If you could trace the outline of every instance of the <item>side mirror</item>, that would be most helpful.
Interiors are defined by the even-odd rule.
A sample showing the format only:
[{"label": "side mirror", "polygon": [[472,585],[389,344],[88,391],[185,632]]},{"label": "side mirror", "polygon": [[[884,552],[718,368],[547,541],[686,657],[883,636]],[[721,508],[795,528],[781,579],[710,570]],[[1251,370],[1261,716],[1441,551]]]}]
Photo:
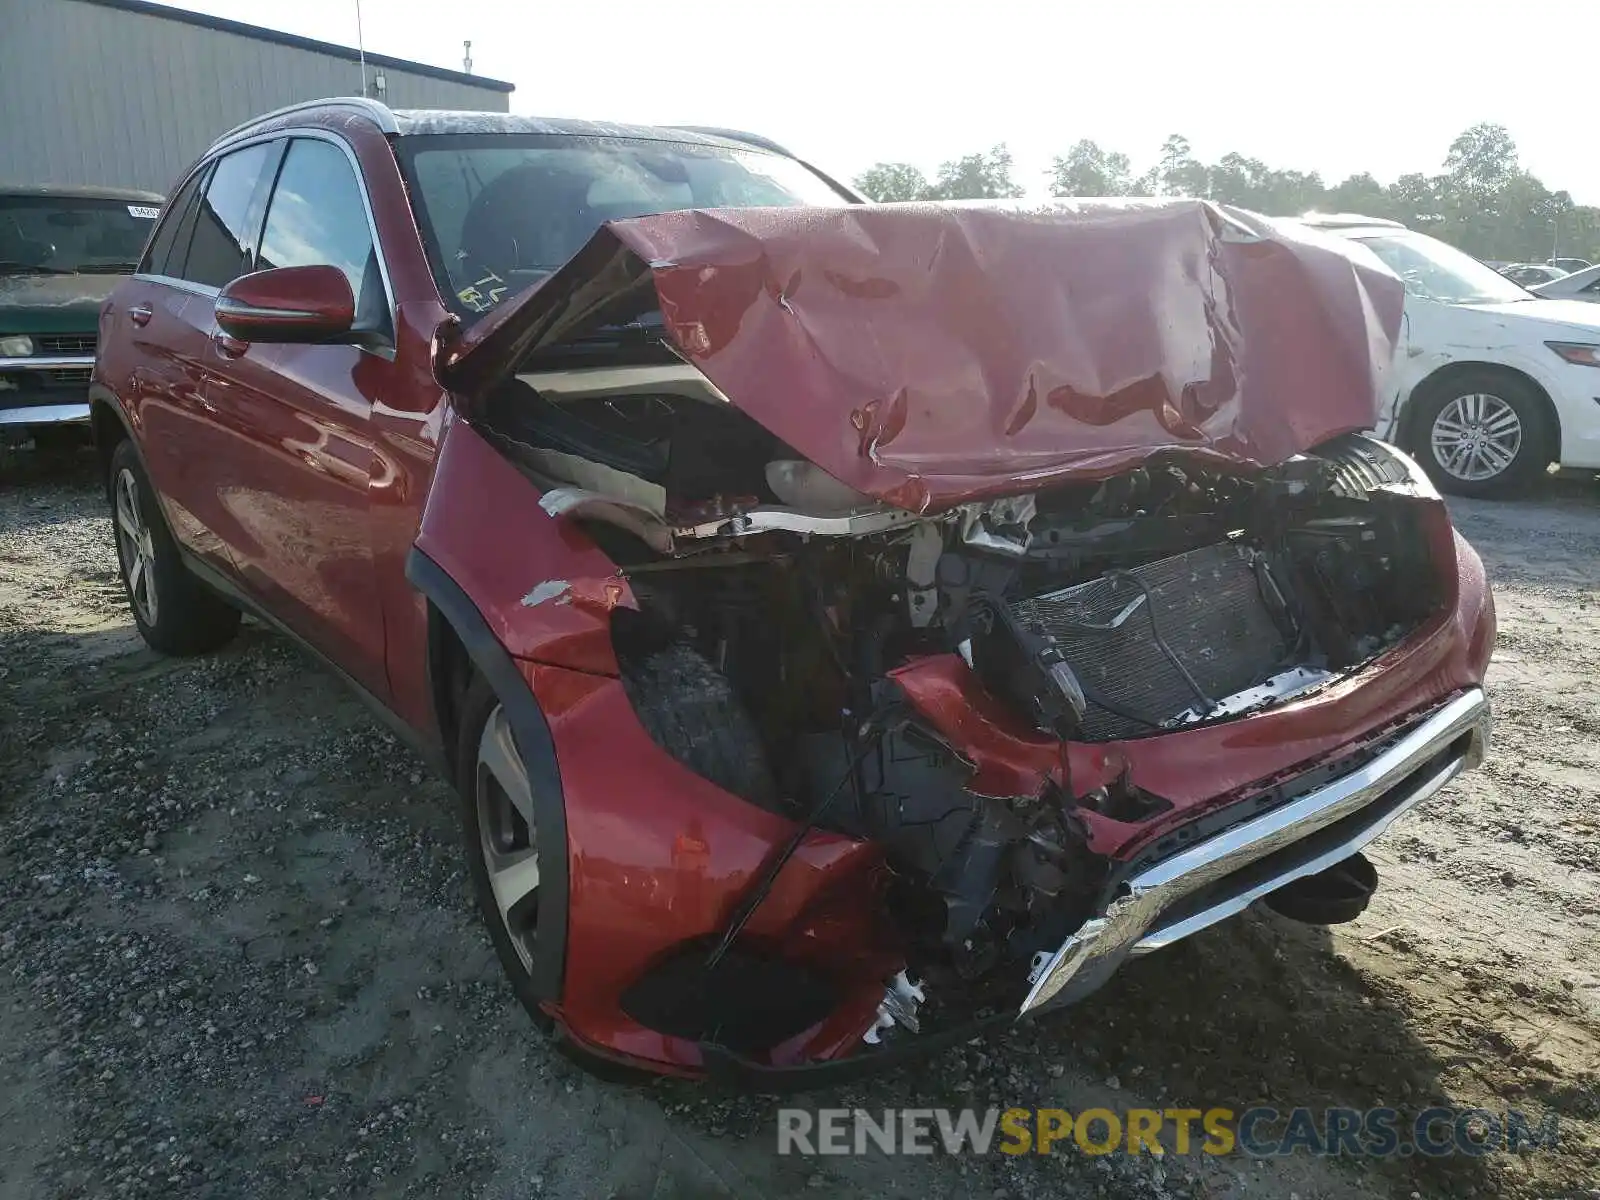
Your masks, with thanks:
[{"label": "side mirror", "polygon": [[215,302],[215,320],[224,333],[243,342],[272,343],[316,343],[336,340],[349,335],[355,319],[355,300],[345,273],[329,264],[269,269],[239,277],[222,289]]}]

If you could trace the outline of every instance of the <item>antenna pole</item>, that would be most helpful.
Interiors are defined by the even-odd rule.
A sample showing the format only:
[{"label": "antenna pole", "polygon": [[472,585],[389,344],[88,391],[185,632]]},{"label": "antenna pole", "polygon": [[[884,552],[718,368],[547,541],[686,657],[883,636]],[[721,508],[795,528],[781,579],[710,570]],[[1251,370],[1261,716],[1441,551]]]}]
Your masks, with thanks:
[{"label": "antenna pole", "polygon": [[364,50],[364,38],[362,30],[361,9],[360,0],[355,0],[355,6],[358,40],[358,51],[360,63],[361,81],[361,94],[364,99],[368,96],[367,71]]}]

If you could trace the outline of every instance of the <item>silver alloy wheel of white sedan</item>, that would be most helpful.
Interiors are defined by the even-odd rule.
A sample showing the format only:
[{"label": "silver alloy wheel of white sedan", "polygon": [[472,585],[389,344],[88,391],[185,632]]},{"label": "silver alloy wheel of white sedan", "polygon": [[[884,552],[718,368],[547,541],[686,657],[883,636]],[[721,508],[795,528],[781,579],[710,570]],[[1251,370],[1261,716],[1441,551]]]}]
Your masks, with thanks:
[{"label": "silver alloy wheel of white sedan", "polygon": [[474,787],[481,851],[496,906],[510,940],[525,969],[531,970],[540,874],[528,774],[518,751],[503,706],[496,705],[485,723],[478,745]]},{"label": "silver alloy wheel of white sedan", "polygon": [[117,475],[115,487],[115,509],[116,535],[120,559],[130,596],[140,618],[149,626],[156,625],[159,611],[154,569],[154,549],[151,530],[143,515],[137,479],[131,469],[123,468]]},{"label": "silver alloy wheel of white sedan", "polygon": [[1498,396],[1485,393],[1471,393],[1458,397],[1444,405],[1434,420],[1430,433],[1431,448],[1435,460],[1444,471],[1465,482],[1480,483],[1494,478],[1510,468],[1522,447],[1524,433],[1521,419],[1510,403]]}]

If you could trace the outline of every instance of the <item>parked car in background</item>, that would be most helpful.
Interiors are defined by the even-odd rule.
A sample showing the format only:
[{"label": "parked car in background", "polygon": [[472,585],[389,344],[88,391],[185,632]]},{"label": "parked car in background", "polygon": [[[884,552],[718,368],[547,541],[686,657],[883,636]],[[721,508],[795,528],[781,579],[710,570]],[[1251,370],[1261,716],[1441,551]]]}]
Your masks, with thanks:
[{"label": "parked car in background", "polygon": [[1600,309],[1569,299],[1542,299],[1448,244],[1390,221],[1347,216],[1332,218],[1310,215],[1306,223],[1364,245],[1403,279],[1406,287],[1405,326],[1395,365],[1394,390],[1379,413],[1378,433],[1415,453],[1441,489],[1467,495],[1503,495],[1529,482],[1555,461],[1569,467],[1600,468]]},{"label": "parked car in background", "polygon": [[1484,755],[1494,612],[1482,565],[1413,461],[1366,435],[1402,320],[1403,289],[1366,253],[1194,200],[1045,209],[866,204],[802,162],[749,135],[468,113],[401,112],[346,99],[283,110],[230,132],[181,181],[138,270],[107,303],[92,395],[123,579],[137,627],[154,649],[194,654],[224,643],[248,607],[314,649],[456,783],[470,879],[501,962],[525,1006],[579,1055],[671,1073],[809,1085],[966,1040],[995,1021],[1036,1014],[1091,993],[1128,957],[1168,946],[1263,899],[1281,913],[1322,924],[1354,918],[1378,881],[1361,847]]},{"label": "parked car in background", "polygon": [[1530,287],[1555,280],[1564,276],[1567,272],[1559,267],[1542,264],[1510,264],[1500,269],[1499,274],[1523,287]]},{"label": "parked car in background", "polygon": [[99,309],[122,276],[131,273],[160,212],[163,197],[149,192],[98,187],[0,186],[0,435],[30,435],[40,441],[82,437],[88,433],[89,409],[87,390],[94,360]]},{"label": "parked car in background", "polygon": [[1558,279],[1529,287],[1534,294],[1549,299],[1577,300],[1591,302],[1600,301],[1600,265],[1580,269]]},{"label": "parked car in background", "polygon": [[1572,257],[1558,257],[1546,260],[1546,265],[1555,267],[1567,273],[1571,273],[1586,269],[1594,265],[1588,260]]}]

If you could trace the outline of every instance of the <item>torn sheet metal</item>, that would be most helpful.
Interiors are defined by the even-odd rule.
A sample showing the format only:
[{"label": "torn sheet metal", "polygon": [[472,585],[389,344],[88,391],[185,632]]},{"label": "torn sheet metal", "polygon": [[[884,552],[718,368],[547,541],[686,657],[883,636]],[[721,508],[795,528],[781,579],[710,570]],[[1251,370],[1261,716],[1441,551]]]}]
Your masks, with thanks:
[{"label": "torn sheet metal", "polygon": [[1335,238],[1199,200],[1064,202],[1047,206],[920,204],[815,208],[689,210],[610,223],[556,274],[469,329],[439,364],[442,378],[458,391],[482,395],[538,348],[659,309],[670,343],[734,404],[849,488],[915,511],[1128,470],[1154,455],[1176,449],[1247,468],[1274,464],[1341,433],[1371,427],[1399,329],[1404,288],[1380,263]]}]

